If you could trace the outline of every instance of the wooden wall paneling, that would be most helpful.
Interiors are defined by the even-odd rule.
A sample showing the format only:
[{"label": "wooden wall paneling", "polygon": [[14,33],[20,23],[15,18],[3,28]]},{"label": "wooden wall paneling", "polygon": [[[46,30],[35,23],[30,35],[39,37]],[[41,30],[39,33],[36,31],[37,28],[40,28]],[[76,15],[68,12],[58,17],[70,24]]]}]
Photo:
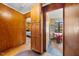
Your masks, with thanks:
[{"label": "wooden wall paneling", "polygon": [[31,34],[32,32],[31,37],[31,48],[34,49],[35,47],[35,43],[36,41],[35,40],[36,36],[35,38],[36,34],[34,33],[36,33],[35,28],[35,24],[33,22],[31,28]]},{"label": "wooden wall paneling", "polygon": [[41,32],[40,23],[36,23],[35,26],[36,24],[35,29],[36,31],[36,35],[41,35]]},{"label": "wooden wall paneling", "polygon": [[26,38],[25,37],[25,25],[24,16],[20,13],[4,5],[0,3],[0,52],[4,51],[11,48],[18,46],[24,43],[25,43]]},{"label": "wooden wall paneling", "polygon": [[65,45],[64,43],[65,46],[64,55],[69,56],[79,56],[79,4],[71,3],[72,4],[68,3],[70,4],[65,4],[65,10],[64,8],[65,12],[64,10],[65,16],[65,20],[64,18],[65,24]]}]

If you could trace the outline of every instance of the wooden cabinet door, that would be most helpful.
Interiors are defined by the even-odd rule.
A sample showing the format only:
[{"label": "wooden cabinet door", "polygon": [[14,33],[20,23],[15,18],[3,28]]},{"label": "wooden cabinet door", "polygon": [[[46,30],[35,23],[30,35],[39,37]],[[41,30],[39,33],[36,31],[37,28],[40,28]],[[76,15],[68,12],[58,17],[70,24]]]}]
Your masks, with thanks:
[{"label": "wooden cabinet door", "polygon": [[43,31],[42,33],[43,29],[42,31],[42,25],[43,27],[42,22],[43,20],[41,18],[41,5],[39,4],[34,4],[32,7],[31,15],[32,23],[31,29],[32,33],[31,42],[31,49],[37,52],[42,53],[43,53],[43,35],[42,37]]},{"label": "wooden cabinet door", "polygon": [[32,31],[31,42],[31,47],[33,51],[35,48],[35,41],[36,43],[35,38],[35,34],[36,36],[35,31],[36,33],[35,28],[35,24],[33,22],[31,28],[32,26],[31,31],[32,29],[31,33]]}]

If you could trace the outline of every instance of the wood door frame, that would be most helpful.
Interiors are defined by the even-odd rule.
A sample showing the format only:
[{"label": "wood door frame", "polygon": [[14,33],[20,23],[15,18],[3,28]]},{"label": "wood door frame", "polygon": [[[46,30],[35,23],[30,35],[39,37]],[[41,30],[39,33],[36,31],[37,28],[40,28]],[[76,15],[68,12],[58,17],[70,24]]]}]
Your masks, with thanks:
[{"label": "wood door frame", "polygon": [[43,28],[44,26],[43,31],[43,39],[44,51],[46,51],[46,13],[51,11],[54,10],[61,8],[63,8],[63,43],[64,41],[63,46],[63,57],[64,55],[65,47],[64,43],[65,45],[65,37],[64,39],[65,33],[65,26],[64,22],[65,24],[64,19],[64,5],[66,4],[62,3],[50,3],[52,4],[48,4],[47,6],[42,7],[43,13]]},{"label": "wood door frame", "polygon": [[[31,12],[29,12],[24,14],[23,13],[25,24],[25,33],[26,33],[26,20],[27,18],[31,18]],[[26,34],[25,34],[25,37],[27,37]],[[32,35],[32,34],[31,33],[31,35]],[[31,37],[30,36],[30,38],[31,38]],[[26,39],[27,41],[27,38]],[[25,42],[26,44],[26,41]],[[30,43],[31,45],[31,42]],[[31,48],[31,47],[30,46],[30,48]]]}]

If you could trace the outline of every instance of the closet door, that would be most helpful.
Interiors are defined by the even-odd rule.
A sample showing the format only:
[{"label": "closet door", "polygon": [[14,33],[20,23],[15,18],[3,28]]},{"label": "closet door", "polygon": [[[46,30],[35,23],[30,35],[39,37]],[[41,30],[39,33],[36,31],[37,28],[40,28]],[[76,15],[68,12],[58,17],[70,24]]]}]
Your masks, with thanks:
[{"label": "closet door", "polygon": [[65,10],[64,8],[65,12],[64,10],[65,15],[64,18],[65,16],[64,22],[65,20],[64,24],[65,22],[65,41],[64,46],[65,44],[64,48],[65,47],[64,55],[69,55],[67,56],[71,55],[70,56],[72,55],[73,56],[77,55],[75,56],[79,56],[79,4],[72,3],[74,4],[70,3],[72,4],[65,4]]},{"label": "closet door", "polygon": [[42,24],[43,20],[41,18],[41,5],[39,4],[34,4],[32,7],[31,15],[32,23],[32,28],[31,26],[32,31],[32,35],[31,40],[32,38],[31,43],[31,49],[37,52],[42,53],[43,53],[43,35],[42,37],[43,33],[42,31],[43,31],[42,27],[43,25]]}]

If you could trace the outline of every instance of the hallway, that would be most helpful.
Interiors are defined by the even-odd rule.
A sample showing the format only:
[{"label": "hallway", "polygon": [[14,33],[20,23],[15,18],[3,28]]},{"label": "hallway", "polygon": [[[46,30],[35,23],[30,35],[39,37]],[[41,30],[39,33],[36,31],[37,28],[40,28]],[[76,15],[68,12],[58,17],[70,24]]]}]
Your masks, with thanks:
[{"label": "hallway", "polygon": [[18,3],[20,4],[16,3],[0,3],[0,56],[64,56],[62,55],[68,56],[72,56],[77,55],[75,56],[79,55],[79,7],[78,9],[79,5],[79,4],[73,3],[68,3],[70,4],[64,3],[52,3],[48,4],[44,3]]}]

